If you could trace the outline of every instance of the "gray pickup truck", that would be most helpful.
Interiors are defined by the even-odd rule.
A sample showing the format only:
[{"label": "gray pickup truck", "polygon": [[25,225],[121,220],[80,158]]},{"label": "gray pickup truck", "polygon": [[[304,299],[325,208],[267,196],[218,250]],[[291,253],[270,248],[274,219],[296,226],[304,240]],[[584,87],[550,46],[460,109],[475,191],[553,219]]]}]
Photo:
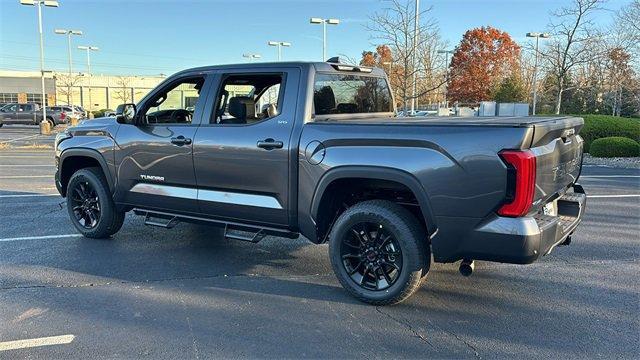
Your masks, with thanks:
[{"label": "gray pickup truck", "polygon": [[301,234],[315,244],[328,242],[331,265],[342,286],[360,300],[377,305],[398,303],[414,293],[426,277],[432,262],[461,262],[460,271],[470,275],[475,260],[528,264],[549,253],[556,245],[568,244],[582,217],[587,197],[577,181],[581,170],[583,139],[578,135],[584,120],[576,117],[445,118],[396,118],[393,97],[383,71],[331,61],[319,63],[292,62],[214,66],[191,69],[172,75],[138,103],[121,106],[116,117],[96,119],[60,133],[55,140],[56,184],[61,195],[66,197],[69,215],[77,230],[88,238],[107,238],[118,231],[128,210],[145,217],[145,224],[170,228],[181,222],[195,222],[222,226],[226,238],[256,242],[268,234],[295,239]]},{"label": "gray pickup truck", "polygon": [[[42,120],[42,110],[39,104],[35,103],[12,103],[4,106],[0,111],[0,128],[5,124],[31,124],[38,125]],[[60,114],[52,112],[52,113],[47,112],[47,119],[50,123],[52,127],[62,122],[60,118]]]}]

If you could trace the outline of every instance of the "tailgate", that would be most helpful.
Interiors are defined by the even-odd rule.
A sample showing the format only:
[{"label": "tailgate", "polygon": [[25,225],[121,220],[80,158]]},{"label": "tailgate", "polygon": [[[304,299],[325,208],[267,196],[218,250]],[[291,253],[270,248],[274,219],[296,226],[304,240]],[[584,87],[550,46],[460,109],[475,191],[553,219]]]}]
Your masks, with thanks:
[{"label": "tailgate", "polygon": [[534,196],[533,209],[538,209],[548,202],[564,194],[571,184],[575,184],[581,172],[583,148],[583,139],[578,135],[584,123],[582,118],[567,117],[547,122],[535,124],[531,150],[536,157],[536,190]]}]

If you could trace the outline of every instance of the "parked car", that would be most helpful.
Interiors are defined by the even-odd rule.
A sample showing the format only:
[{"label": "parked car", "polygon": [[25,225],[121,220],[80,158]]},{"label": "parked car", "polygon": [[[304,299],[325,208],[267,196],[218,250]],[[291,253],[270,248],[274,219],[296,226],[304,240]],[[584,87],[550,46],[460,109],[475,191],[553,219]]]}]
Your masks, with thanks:
[{"label": "parked car", "polygon": [[67,123],[71,117],[76,116],[80,118],[78,114],[76,114],[71,106],[52,106],[47,108],[47,115],[51,115],[54,120],[55,124]]},{"label": "parked car", "polygon": [[[333,270],[343,287],[362,301],[378,305],[399,303],[416,291],[428,273],[432,262],[461,262],[460,271],[467,275],[472,272],[474,259],[527,265],[552,251],[557,245],[568,244],[583,215],[587,198],[578,182],[582,162],[583,140],[578,134],[585,121],[577,117],[519,117],[486,119],[410,118],[394,117],[393,98],[383,70],[344,64],[335,61],[316,63],[299,62],[211,66],[182,71],[167,79],[138,103],[122,105],[115,118],[99,118],[59,133],[55,141],[55,185],[65,201],[72,224],[87,238],[107,238],[119,231],[128,210],[144,217],[147,225],[171,228],[181,221],[223,226],[225,238],[258,242],[267,234],[295,238],[301,234],[313,243],[329,243],[329,256]],[[194,111],[187,110],[181,97],[185,88],[197,90]],[[242,86],[244,95],[232,93]]]},{"label": "parked car", "polygon": [[[38,125],[42,120],[42,110],[39,104],[35,103],[26,103],[22,104],[18,103],[13,103],[5,106],[0,110],[0,127],[4,124],[31,124]],[[47,114],[47,119],[51,122],[52,126],[59,124],[53,116]]]}]

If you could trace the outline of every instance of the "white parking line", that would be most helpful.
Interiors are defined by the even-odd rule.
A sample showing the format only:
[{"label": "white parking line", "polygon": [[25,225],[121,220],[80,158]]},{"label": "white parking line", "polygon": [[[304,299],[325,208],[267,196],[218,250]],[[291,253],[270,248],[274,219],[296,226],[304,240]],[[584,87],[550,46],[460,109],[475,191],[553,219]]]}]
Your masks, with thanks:
[{"label": "white parking line", "polygon": [[640,194],[621,194],[617,195],[587,195],[587,198],[631,198],[640,197]]},{"label": "white parking line", "polygon": [[69,344],[75,339],[74,335],[68,334],[70,335],[64,335],[45,337],[29,339],[19,340],[0,342],[0,351],[4,351],[37,347],[54,345],[58,345]]},{"label": "white parking line", "polygon": [[586,175],[584,176],[580,176],[580,178],[640,178],[640,175]]},{"label": "white parking line", "polygon": [[53,167],[56,165],[54,164],[46,164],[48,165],[42,164],[36,164],[34,165],[0,165],[0,167]]},{"label": "white parking line", "polygon": [[3,141],[0,142],[1,143],[9,143],[17,141],[24,140],[37,137],[41,135],[39,134],[35,134],[37,135],[33,135],[19,138]]},{"label": "white parking line", "polygon": [[0,238],[0,242],[22,241],[31,240],[41,240],[52,239],[67,238],[82,237],[82,235],[80,234],[64,234],[62,235],[56,235],[40,236],[26,237],[4,238]]},{"label": "white parking line", "polygon": [[52,158],[53,156],[52,154],[48,153],[44,153],[41,155],[11,155],[13,156],[0,155],[0,158],[14,158],[12,159],[21,158]]},{"label": "white parking line", "polygon": [[61,196],[58,194],[17,194],[13,195],[0,195],[0,198],[12,198],[31,197],[44,197]]},{"label": "white parking line", "polygon": [[54,175],[53,174],[51,175],[43,175],[19,176],[0,176],[0,179],[12,179],[31,178],[53,178]]}]

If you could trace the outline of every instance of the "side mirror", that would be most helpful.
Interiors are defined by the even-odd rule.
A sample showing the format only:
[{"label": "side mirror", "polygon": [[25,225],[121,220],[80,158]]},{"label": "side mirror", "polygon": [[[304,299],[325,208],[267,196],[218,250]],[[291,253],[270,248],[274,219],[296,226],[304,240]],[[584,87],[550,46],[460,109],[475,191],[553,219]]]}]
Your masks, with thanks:
[{"label": "side mirror", "polygon": [[128,103],[126,104],[122,104],[117,107],[116,112],[116,122],[123,124],[133,124],[135,119],[136,111],[136,105],[132,103]]}]

